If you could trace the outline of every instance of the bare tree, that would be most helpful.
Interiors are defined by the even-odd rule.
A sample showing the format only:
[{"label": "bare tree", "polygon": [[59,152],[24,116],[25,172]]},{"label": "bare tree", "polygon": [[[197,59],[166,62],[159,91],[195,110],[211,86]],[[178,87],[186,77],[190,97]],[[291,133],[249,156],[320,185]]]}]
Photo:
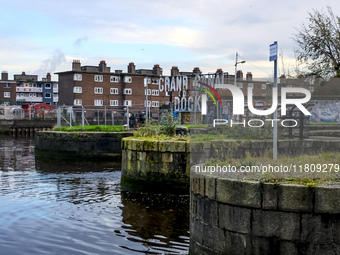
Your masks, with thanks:
[{"label": "bare tree", "polygon": [[334,15],[331,7],[327,7],[327,13],[323,13],[314,9],[313,12],[309,12],[308,24],[302,24],[301,29],[297,29],[297,33],[294,36],[293,40],[297,43],[298,47],[296,51],[297,60],[305,63],[309,71],[305,74],[308,75],[322,77],[326,79],[335,76],[340,77],[340,17]]}]

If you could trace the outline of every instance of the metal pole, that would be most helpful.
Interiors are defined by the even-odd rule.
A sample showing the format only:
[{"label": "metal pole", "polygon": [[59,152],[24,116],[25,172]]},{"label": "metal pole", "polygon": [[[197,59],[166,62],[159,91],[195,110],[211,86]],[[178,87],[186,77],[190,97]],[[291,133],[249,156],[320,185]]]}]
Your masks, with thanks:
[{"label": "metal pole", "polygon": [[71,107],[69,108],[70,112],[70,123],[69,121],[70,128],[72,126],[71,122],[72,124],[72,109],[74,108]]},{"label": "metal pole", "polygon": [[57,112],[57,127],[61,127],[61,110],[59,106],[58,105]]},{"label": "metal pole", "polygon": [[[273,160],[277,160],[277,120],[277,110],[275,110],[274,113],[274,120],[273,133]],[[277,60],[274,60],[274,88],[277,88]]]},{"label": "metal pole", "polygon": [[112,116],[112,124],[114,127],[114,112],[113,110],[111,114]]},{"label": "metal pole", "polygon": [[127,128],[129,131],[129,106],[127,106]]},{"label": "metal pole", "polygon": [[85,118],[84,113],[84,108],[82,105],[82,130],[85,130],[84,123],[85,122],[84,119]]},{"label": "metal pole", "polygon": [[105,113],[104,119],[105,127],[106,129],[106,106],[103,107],[105,107],[104,110],[104,115]]},{"label": "metal pole", "polygon": [[236,52],[236,56],[235,69],[235,70],[234,85],[237,86],[237,79],[236,78],[237,74],[237,70],[238,56],[238,52]]},{"label": "metal pole", "polygon": [[148,116],[148,79],[146,76],[144,79],[144,85],[146,89],[145,90],[146,98],[145,105],[146,109],[145,116],[146,120],[145,118],[145,122],[147,122]]}]

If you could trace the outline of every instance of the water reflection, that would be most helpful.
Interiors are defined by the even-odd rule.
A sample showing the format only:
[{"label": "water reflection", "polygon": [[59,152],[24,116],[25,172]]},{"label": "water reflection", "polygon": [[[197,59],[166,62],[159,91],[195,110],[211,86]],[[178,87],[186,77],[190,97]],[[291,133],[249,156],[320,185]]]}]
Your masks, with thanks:
[{"label": "water reflection", "polygon": [[0,248],[0,254],[23,255],[32,254],[156,254],[168,252],[172,254],[184,254],[188,252],[189,240],[188,205],[185,197],[179,201],[176,197],[166,203],[163,197],[150,198],[143,196],[132,196],[126,193],[121,194],[120,185],[120,165],[116,162],[70,161],[34,159],[34,144],[32,140],[26,139],[14,139],[10,137],[0,137]]}]

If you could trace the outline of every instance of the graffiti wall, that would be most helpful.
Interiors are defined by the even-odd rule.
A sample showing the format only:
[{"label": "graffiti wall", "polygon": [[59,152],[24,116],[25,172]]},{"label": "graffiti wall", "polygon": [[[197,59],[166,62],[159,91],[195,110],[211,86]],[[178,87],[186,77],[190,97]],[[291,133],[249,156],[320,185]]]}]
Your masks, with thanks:
[{"label": "graffiti wall", "polygon": [[340,101],[336,100],[314,100],[310,101],[312,105],[308,108],[311,113],[310,121],[317,122],[332,122],[337,121],[338,123],[340,116]]}]

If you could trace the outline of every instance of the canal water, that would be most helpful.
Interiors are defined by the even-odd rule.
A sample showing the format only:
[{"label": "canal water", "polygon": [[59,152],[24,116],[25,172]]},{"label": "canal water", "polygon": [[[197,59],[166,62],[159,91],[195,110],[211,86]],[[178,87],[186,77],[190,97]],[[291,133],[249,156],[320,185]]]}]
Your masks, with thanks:
[{"label": "canal water", "polygon": [[34,150],[34,140],[25,138],[15,138],[8,136],[0,136],[0,254],[6,255],[51,254],[91,254],[187,254],[189,245],[189,208],[187,199],[166,199],[162,196],[148,197],[135,195],[122,192],[120,186],[120,164],[89,161],[81,161],[41,160],[35,159]]}]

